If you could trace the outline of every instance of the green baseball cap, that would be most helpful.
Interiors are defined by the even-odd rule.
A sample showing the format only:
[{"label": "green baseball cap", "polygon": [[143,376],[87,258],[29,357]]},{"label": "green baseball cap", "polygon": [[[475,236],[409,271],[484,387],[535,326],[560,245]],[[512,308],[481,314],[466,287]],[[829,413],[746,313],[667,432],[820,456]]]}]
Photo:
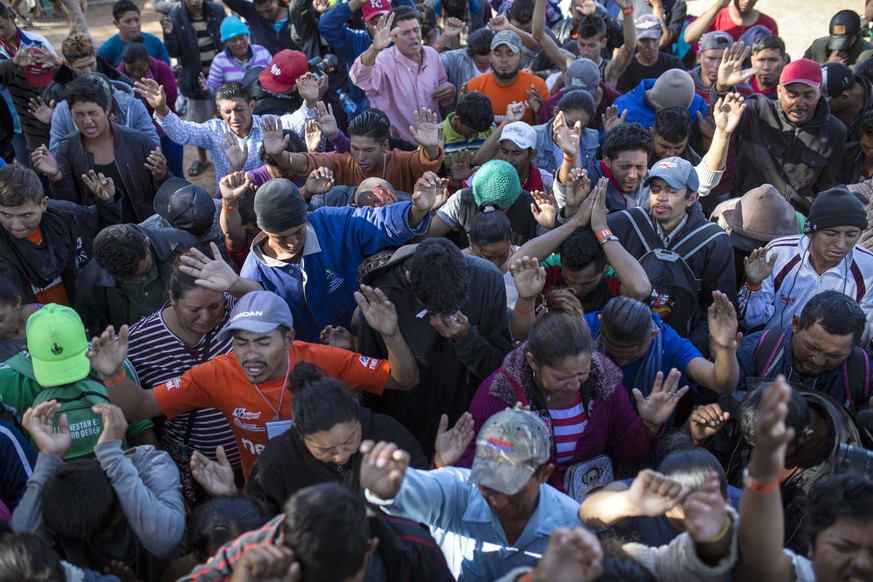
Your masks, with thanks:
[{"label": "green baseball cap", "polygon": [[40,386],[49,387],[74,383],[87,377],[91,367],[87,354],[89,346],[84,326],[78,314],[72,308],[52,303],[44,306],[29,317],[26,326],[28,350],[31,356],[35,377]]},{"label": "green baseball cap", "polygon": [[477,438],[476,451],[468,482],[486,487],[507,495],[514,495],[520,491],[530,479],[538,468],[549,460],[551,453],[550,433],[542,418],[528,410],[507,409],[492,416],[485,422]]}]

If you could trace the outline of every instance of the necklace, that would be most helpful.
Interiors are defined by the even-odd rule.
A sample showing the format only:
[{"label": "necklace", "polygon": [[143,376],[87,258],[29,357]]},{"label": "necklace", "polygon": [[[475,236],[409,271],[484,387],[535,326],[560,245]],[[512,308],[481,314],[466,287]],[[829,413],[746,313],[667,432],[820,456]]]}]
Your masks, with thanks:
[{"label": "necklace", "polygon": [[266,398],[257,384],[251,383],[253,387],[261,397],[274,413],[273,421],[280,421],[280,413],[288,380],[288,372],[290,368],[290,355],[287,355],[287,361],[286,372],[280,394],[280,397],[278,409],[272,405],[268,399]]}]

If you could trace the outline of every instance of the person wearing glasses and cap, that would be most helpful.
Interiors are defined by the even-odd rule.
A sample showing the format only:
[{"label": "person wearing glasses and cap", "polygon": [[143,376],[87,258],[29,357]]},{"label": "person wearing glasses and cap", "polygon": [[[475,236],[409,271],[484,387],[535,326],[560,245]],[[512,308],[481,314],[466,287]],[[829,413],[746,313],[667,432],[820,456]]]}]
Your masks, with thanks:
[{"label": "person wearing glasses and cap", "polygon": [[534,413],[518,409],[508,409],[495,414],[482,427],[477,438],[472,469],[449,467],[428,471],[409,468],[410,455],[393,443],[365,441],[361,449],[366,455],[361,468],[360,481],[368,500],[389,514],[414,520],[428,526],[443,551],[453,575],[469,582],[494,580],[518,566],[532,566],[545,549],[553,529],[579,527],[578,502],[546,484],[554,469],[550,461],[551,449],[549,431],[541,418]]}]

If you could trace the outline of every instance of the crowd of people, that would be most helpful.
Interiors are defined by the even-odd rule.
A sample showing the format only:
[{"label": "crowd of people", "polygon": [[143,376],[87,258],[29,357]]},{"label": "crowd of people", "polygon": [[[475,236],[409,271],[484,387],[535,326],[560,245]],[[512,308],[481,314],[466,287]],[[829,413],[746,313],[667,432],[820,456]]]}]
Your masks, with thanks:
[{"label": "crowd of people", "polygon": [[[788,54],[777,23],[750,0],[716,0],[691,16],[684,0],[240,0],[115,1],[112,38],[93,38],[80,0],[62,1],[72,30],[58,47],[31,30],[16,1],[0,12],[0,581],[596,581],[873,581],[873,45],[867,39],[873,10],[836,12],[804,54]],[[143,10],[159,11],[162,38],[142,31]]]}]

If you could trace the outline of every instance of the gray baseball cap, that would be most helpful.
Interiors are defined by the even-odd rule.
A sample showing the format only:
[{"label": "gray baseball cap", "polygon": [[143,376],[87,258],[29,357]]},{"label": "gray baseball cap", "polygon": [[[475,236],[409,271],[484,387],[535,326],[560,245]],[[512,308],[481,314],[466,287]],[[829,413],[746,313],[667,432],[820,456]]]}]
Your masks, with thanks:
[{"label": "gray baseball cap", "polygon": [[599,67],[592,60],[581,57],[572,62],[567,68],[565,75],[565,83],[564,88],[568,91],[580,89],[584,90],[593,95],[599,85],[601,78]]},{"label": "gray baseball cap", "polygon": [[656,162],[650,170],[644,182],[644,186],[648,186],[654,179],[659,178],[666,182],[670,187],[678,189],[687,188],[690,193],[699,191],[699,180],[695,168],[688,161],[678,157],[669,157]]},{"label": "gray baseball cap", "polygon": [[492,416],[485,422],[477,438],[475,455],[469,479],[470,483],[483,486],[506,495],[514,495],[519,492],[535,473],[538,468],[549,460],[551,453],[550,433],[543,419],[528,410],[507,409]]},{"label": "gray baseball cap", "polygon": [[231,314],[229,322],[221,331],[217,339],[222,339],[235,330],[247,331],[253,333],[269,333],[281,325],[293,330],[293,318],[288,304],[280,297],[274,293],[267,291],[254,291],[246,294],[237,302]]},{"label": "gray baseball cap", "polygon": [[502,45],[507,45],[513,53],[517,54],[522,51],[522,42],[519,36],[514,31],[508,30],[502,30],[495,34],[491,42],[490,49],[492,52]]}]

